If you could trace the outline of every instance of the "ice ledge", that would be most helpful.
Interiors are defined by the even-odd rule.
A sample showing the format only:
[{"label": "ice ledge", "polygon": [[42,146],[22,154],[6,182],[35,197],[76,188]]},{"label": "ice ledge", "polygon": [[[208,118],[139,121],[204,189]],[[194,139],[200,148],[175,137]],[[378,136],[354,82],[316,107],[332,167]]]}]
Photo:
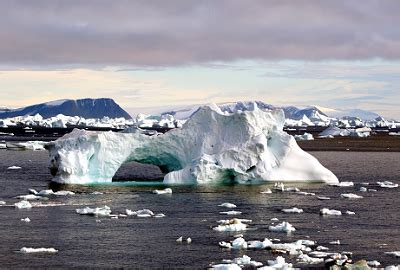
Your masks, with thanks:
[{"label": "ice ledge", "polygon": [[213,105],[201,107],[182,127],[157,136],[148,136],[138,132],[129,134],[110,132],[99,132],[75,130],[47,146],[50,156],[50,169],[54,177],[54,182],[81,184],[100,182],[111,182],[114,175],[121,165],[126,162],[135,161],[157,165],[168,172],[163,180],[165,184],[201,184],[233,181],[241,183],[252,181],[320,181],[328,183],[338,183],[336,176],[330,171],[324,167],[312,156],[300,149],[293,137],[283,131],[284,117],[283,111],[279,110],[264,111],[255,106],[249,111],[238,111],[230,114],[222,112],[214,103]]}]

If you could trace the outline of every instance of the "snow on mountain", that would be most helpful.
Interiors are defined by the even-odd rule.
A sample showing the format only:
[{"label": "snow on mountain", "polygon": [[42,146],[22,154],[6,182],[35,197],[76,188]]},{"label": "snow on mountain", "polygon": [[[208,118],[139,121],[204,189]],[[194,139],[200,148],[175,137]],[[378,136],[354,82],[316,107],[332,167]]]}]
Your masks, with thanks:
[{"label": "snow on mountain", "polygon": [[48,118],[55,117],[60,114],[67,116],[77,116],[86,118],[99,119],[104,117],[115,118],[120,118],[131,119],[131,116],[124,110],[112,99],[106,98],[92,99],[86,98],[88,99],[68,100],[60,100],[38,104],[16,109],[5,111],[0,111],[0,119],[10,118],[20,116],[31,116],[39,114],[44,118]]},{"label": "snow on mountain", "polygon": [[351,117],[356,117],[361,119],[365,121],[372,120],[380,116],[376,113],[370,111],[359,109],[338,110],[326,108],[324,108],[320,110],[330,117],[336,118]]}]

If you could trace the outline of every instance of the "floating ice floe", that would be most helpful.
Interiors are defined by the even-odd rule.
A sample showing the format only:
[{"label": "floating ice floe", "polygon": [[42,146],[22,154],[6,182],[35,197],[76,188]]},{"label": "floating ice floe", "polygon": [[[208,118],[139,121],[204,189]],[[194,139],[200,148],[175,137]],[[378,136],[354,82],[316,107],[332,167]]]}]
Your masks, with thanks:
[{"label": "floating ice floe", "polygon": [[16,208],[21,209],[27,209],[32,208],[32,205],[28,202],[30,201],[23,200],[14,204]]},{"label": "floating ice floe", "polygon": [[236,208],[237,206],[236,205],[232,203],[226,203],[228,202],[224,203],[223,203],[217,206],[229,208]]},{"label": "floating ice floe", "polygon": [[359,191],[362,192],[367,192],[368,191],[367,188],[363,187],[360,187]]},{"label": "floating ice floe", "polygon": [[372,261],[367,261],[368,266],[374,267],[378,267],[382,264],[378,261],[374,260]]},{"label": "floating ice floe", "polygon": [[[127,209],[126,210],[126,214],[129,216],[135,216],[143,218],[146,218],[155,216],[154,212],[148,209],[143,209],[135,211],[134,211]],[[157,216],[160,217],[164,217],[162,216]]]},{"label": "floating ice floe", "polygon": [[347,210],[345,213],[347,214],[345,215],[355,215],[355,212]]},{"label": "floating ice floe", "polygon": [[239,270],[243,269],[237,264],[233,263],[223,263],[221,264],[212,265],[211,268],[211,269],[218,270]]},{"label": "floating ice floe", "polygon": [[321,209],[320,210],[320,215],[334,215],[339,216],[337,215],[342,215],[342,212],[338,210],[331,209],[325,208]]},{"label": "floating ice floe", "polygon": [[22,169],[22,167],[16,166],[11,166],[6,169],[11,170],[17,170]]},{"label": "floating ice floe", "polygon": [[24,218],[20,220],[27,223],[31,222],[30,218],[28,217]]},{"label": "floating ice floe", "polygon": [[300,254],[296,259],[298,263],[305,264],[317,264],[325,262],[323,258],[315,258],[308,256],[310,255],[304,254]]},{"label": "floating ice floe", "polygon": [[162,190],[153,190],[152,192],[155,194],[172,194],[172,189],[170,188],[166,188]]},{"label": "floating ice floe", "polygon": [[389,181],[385,181],[383,182],[377,182],[378,185],[382,188],[397,188],[399,185]]},{"label": "floating ice floe", "polygon": [[247,230],[247,222],[251,222],[252,221],[248,220],[233,218],[235,219],[227,220],[223,220],[218,223],[222,223],[216,227],[213,228],[213,230],[220,231],[232,232],[239,231],[243,231]]},{"label": "floating ice floe", "polygon": [[36,200],[45,199],[41,196],[39,196],[32,194],[29,194],[25,195],[20,195],[16,197],[16,198],[24,200]]},{"label": "floating ice floe", "polygon": [[252,110],[244,111],[236,111],[232,113],[222,112],[215,104],[199,108],[182,127],[157,136],[147,136],[139,131],[132,133],[100,132],[81,130],[76,129],[72,132],[47,145],[50,156],[49,166],[55,182],[82,184],[97,182],[111,182],[114,175],[123,163],[133,161],[149,163],[165,168],[168,172],[164,177],[164,183],[171,184],[204,184],[220,182],[228,182],[247,183],[265,181],[320,181],[328,183],[335,183],[339,181],[334,174],[323,166],[313,157],[299,147],[293,137],[283,131],[284,120],[284,114],[282,110],[263,111],[254,102]]},{"label": "floating ice floe", "polygon": [[259,241],[257,240],[253,241],[249,241],[248,244],[248,248],[251,249],[264,249],[271,246],[273,244],[272,241],[267,238],[266,237],[263,241]]},{"label": "floating ice floe", "polygon": [[231,210],[233,211],[229,211],[219,212],[220,214],[231,215],[239,215],[243,213],[241,211],[237,211]]},{"label": "floating ice floe", "polygon": [[19,252],[24,253],[57,253],[58,251],[57,249],[53,248],[38,248],[22,247]]},{"label": "floating ice floe", "polygon": [[268,260],[267,262],[268,266],[262,267],[257,269],[266,270],[287,270],[294,269],[292,264],[290,263],[286,263],[285,258],[281,256],[279,256],[274,260]]},{"label": "floating ice floe", "polygon": [[76,213],[77,213],[81,215],[90,215],[95,216],[106,217],[110,216],[111,212],[111,211],[110,207],[106,206],[102,207],[98,207],[94,208],[87,207],[80,209],[76,209]]},{"label": "floating ice floe", "polygon": [[295,208],[283,209],[281,210],[282,212],[287,213],[303,213],[303,209],[301,209],[294,207]]},{"label": "floating ice floe", "polygon": [[260,192],[262,194],[271,194],[272,192],[272,190],[268,188]]},{"label": "floating ice floe", "polygon": [[346,194],[341,194],[340,197],[350,199],[359,199],[364,197],[362,196],[351,193],[344,193]]},{"label": "floating ice floe", "polygon": [[311,192],[298,191],[295,193],[299,195],[310,196],[315,196],[316,194]]},{"label": "floating ice floe", "polygon": [[397,265],[390,265],[384,268],[384,270],[399,270],[400,268],[400,263],[399,265],[395,266]]},{"label": "floating ice floe", "polygon": [[7,203],[4,201],[0,201],[0,205],[5,205]]},{"label": "floating ice floe", "polygon": [[274,225],[269,226],[269,230],[275,232],[284,232],[288,233],[292,232],[296,230],[295,227],[288,222],[285,222],[285,221],[277,225],[273,226]]},{"label": "floating ice floe", "polygon": [[331,186],[342,187],[352,187],[354,186],[354,182],[346,181],[344,181],[342,182],[330,184]]},{"label": "floating ice floe", "polygon": [[211,269],[241,269],[241,267],[245,267],[247,266],[254,267],[258,267],[263,265],[261,264],[263,263],[252,260],[249,256],[245,255],[241,256],[243,257],[239,257],[232,260],[223,260],[223,264],[221,264],[213,265]]},{"label": "floating ice floe", "polygon": [[235,249],[247,249],[248,245],[245,239],[241,237],[239,237],[230,242],[225,242],[223,241],[219,242],[219,246],[224,248]]},{"label": "floating ice floe", "polygon": [[385,252],[385,254],[391,256],[396,257],[400,257],[400,251],[392,251],[390,252]]},{"label": "floating ice floe", "polygon": [[322,196],[317,196],[317,199],[322,200],[330,200],[331,198],[330,197]]},{"label": "floating ice floe", "polygon": [[340,240],[336,240],[334,241],[330,241],[329,244],[334,245],[340,245],[341,244]]},{"label": "floating ice floe", "polygon": [[308,133],[304,133],[303,135],[294,135],[295,140],[298,141],[303,141],[314,140],[314,138],[312,134]]}]

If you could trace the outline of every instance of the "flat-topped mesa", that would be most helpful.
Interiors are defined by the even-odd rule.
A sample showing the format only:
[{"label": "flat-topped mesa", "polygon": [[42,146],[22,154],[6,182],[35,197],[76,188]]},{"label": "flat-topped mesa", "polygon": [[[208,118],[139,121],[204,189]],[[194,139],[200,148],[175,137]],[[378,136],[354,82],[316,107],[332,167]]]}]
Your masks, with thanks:
[{"label": "flat-topped mesa", "polygon": [[147,136],[138,131],[133,133],[98,132],[79,130],[75,130],[47,146],[50,156],[50,169],[54,177],[53,181],[63,183],[83,184],[98,182],[111,182],[114,175],[123,163],[133,161],[157,165],[168,173],[164,176],[164,184],[201,184],[227,182],[236,182],[241,183],[265,181],[320,181],[328,183],[335,183],[339,181],[334,174],[323,166],[312,156],[300,149],[293,137],[283,131],[283,125],[285,120],[283,111],[279,110],[264,111],[254,106],[251,110],[228,113],[222,112],[216,105],[212,104],[198,109],[182,127],[157,136]]}]

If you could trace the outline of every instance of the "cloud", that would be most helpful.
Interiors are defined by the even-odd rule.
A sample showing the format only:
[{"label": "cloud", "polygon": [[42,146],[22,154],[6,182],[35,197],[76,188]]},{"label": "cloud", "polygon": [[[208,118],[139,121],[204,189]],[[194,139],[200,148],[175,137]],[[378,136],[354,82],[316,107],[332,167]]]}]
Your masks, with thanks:
[{"label": "cloud", "polygon": [[10,67],[77,66],[81,67],[114,65],[158,67],[176,65],[186,65],[220,61],[224,62],[245,59],[280,60],[284,59],[311,60],[341,59],[345,60],[366,59],[377,57],[391,60],[400,58],[400,4],[397,0],[331,1],[307,0],[256,0],[242,1],[220,0],[191,1],[171,0],[130,1],[126,0],[112,1],[99,0],[85,1],[74,0],[70,1],[36,0],[38,1],[6,0],[0,2],[0,8],[3,12],[0,18],[0,57],[2,65]]}]

